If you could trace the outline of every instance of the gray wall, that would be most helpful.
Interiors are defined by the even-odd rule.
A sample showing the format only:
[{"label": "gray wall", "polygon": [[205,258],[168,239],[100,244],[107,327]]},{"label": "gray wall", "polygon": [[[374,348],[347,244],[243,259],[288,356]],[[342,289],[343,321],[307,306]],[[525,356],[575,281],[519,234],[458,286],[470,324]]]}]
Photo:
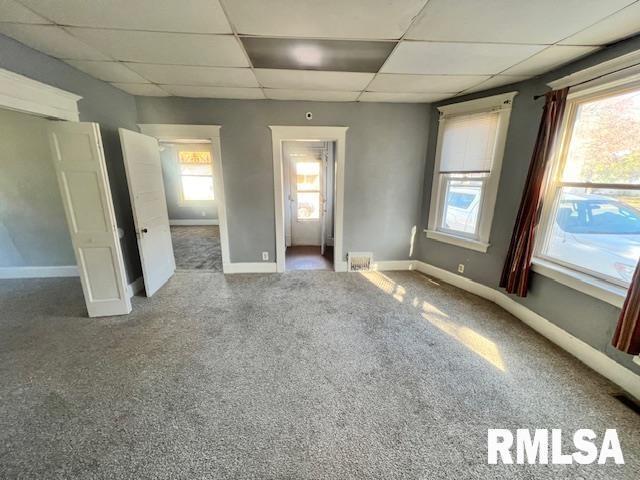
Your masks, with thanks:
[{"label": "gray wall", "polygon": [[[408,258],[411,230],[419,216],[420,196],[428,132],[429,109],[423,105],[255,101],[136,97],[139,123],[221,124],[221,146],[229,231],[231,261],[236,262],[261,262],[261,251],[268,251],[271,259],[275,259],[274,196],[272,147],[270,125],[322,125],[347,126],[344,222],[344,252],[355,250],[373,251],[377,260],[395,260]],[[313,121],[307,121],[304,114],[308,111],[313,112]]]},{"label": "gray wall", "polygon": [[[178,145],[169,143],[161,143],[161,157],[163,177],[169,217],[170,220],[182,220],[186,219],[209,220],[214,220],[218,219],[218,208],[217,201],[190,202],[186,204],[180,201],[180,192],[181,184],[180,171],[178,161]],[[196,150],[203,149],[210,149],[210,145],[197,144],[191,146]],[[214,198],[216,193],[214,190]]]},{"label": "gray wall", "polygon": [[82,96],[79,107],[81,121],[96,122],[100,124],[118,227],[124,229],[125,235],[122,241],[123,254],[128,278],[132,281],[141,275],[141,270],[122,155],[117,129],[121,127],[137,131],[135,101],[133,97],[105,83],[95,79],[77,70],[65,63],[29,48],[7,37],[0,35],[0,67]]},{"label": "gray wall", "polygon": [[47,120],[30,115],[0,108],[0,267],[76,265],[76,261],[66,223],[61,197],[51,156],[46,128]]},{"label": "gray wall", "polygon": [[[456,273],[457,264],[465,263],[465,275],[475,281],[493,288],[497,288],[516,217],[541,116],[544,99],[533,100],[533,96],[548,91],[547,82],[640,48],[640,38],[636,37],[612,46],[602,51],[538,78],[516,84],[447,101],[431,106],[431,123],[428,152],[426,162],[420,233],[415,257],[425,262]],[[520,93],[515,97],[509,128],[490,240],[491,246],[486,254],[427,239],[422,231],[427,226],[435,153],[437,129],[437,106],[515,90]],[[610,344],[619,312],[617,308],[560,284],[546,277],[533,273],[530,293],[525,299],[514,298],[560,327],[634,371],[640,373],[640,367],[632,362],[632,357],[617,351]]]}]

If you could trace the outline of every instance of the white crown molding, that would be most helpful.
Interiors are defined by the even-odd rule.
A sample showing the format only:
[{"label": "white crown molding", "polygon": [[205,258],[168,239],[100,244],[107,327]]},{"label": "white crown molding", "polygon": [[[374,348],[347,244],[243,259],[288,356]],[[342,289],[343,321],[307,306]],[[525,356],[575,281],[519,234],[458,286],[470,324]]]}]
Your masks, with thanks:
[{"label": "white crown molding", "polygon": [[[627,77],[640,72],[640,49],[621,56],[581,70],[547,83],[548,86],[555,90],[580,84],[593,80],[594,82],[604,76],[612,75],[617,72]],[[607,79],[602,79],[605,83],[615,79],[612,77]]]},{"label": "white crown molding", "polygon": [[79,121],[79,113],[77,103],[82,97],[66,91],[15,73],[5,69],[0,69],[0,107],[41,116],[73,121]]}]

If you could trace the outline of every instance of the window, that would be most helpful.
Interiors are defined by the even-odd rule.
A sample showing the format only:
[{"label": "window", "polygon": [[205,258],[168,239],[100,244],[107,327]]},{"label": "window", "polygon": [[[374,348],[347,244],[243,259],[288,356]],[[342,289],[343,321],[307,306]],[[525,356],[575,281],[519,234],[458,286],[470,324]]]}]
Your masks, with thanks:
[{"label": "window", "polygon": [[212,159],[209,151],[179,151],[179,165],[181,180],[181,200],[185,202],[204,201],[210,201],[214,200]]},{"label": "window", "polygon": [[486,252],[497,191],[506,134],[514,92],[507,94],[440,107],[440,119],[429,221],[427,237],[480,251]]},{"label": "window", "polygon": [[536,255],[544,260],[619,286],[628,287],[640,255],[640,85],[587,93],[570,94],[566,109],[564,133],[558,155],[554,163],[545,200],[545,210]]}]

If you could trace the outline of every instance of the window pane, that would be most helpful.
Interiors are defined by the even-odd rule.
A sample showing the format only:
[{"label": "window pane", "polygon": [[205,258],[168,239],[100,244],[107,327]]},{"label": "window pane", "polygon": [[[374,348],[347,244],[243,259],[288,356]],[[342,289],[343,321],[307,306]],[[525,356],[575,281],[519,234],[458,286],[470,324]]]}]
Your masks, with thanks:
[{"label": "window pane", "polygon": [[213,183],[212,177],[208,176],[182,176],[183,199],[186,201],[193,201],[214,200]]},{"label": "window pane", "polygon": [[640,192],[631,190],[568,188],[562,189],[558,204],[553,216],[554,220],[544,255],[555,259],[610,278],[624,284],[629,284],[640,255]]},{"label": "window pane", "polygon": [[573,132],[569,147],[562,180],[569,181],[603,183],[640,183],[640,89],[631,92],[579,104]]},{"label": "window pane", "polygon": [[297,191],[320,191],[320,162],[296,162],[296,175]]},{"label": "window pane", "polygon": [[197,175],[212,176],[213,173],[211,164],[180,164],[180,171],[182,175]]},{"label": "window pane", "polygon": [[297,192],[297,220],[310,220],[319,219],[320,215],[320,197],[318,192]]},{"label": "window pane", "polygon": [[482,191],[483,182],[478,180],[447,179],[442,226],[444,229],[451,230],[471,235],[475,235],[479,214],[479,208]]}]

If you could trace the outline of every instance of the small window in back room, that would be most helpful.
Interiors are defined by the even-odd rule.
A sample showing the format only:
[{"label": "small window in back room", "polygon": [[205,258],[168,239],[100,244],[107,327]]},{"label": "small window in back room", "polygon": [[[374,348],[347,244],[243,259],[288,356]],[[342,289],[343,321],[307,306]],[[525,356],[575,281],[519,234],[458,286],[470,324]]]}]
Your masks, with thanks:
[{"label": "small window in back room", "polygon": [[213,177],[213,170],[211,154],[207,151],[179,151],[179,165],[181,180],[180,184],[181,188],[181,200],[185,202],[202,201],[209,201],[214,200]]}]

